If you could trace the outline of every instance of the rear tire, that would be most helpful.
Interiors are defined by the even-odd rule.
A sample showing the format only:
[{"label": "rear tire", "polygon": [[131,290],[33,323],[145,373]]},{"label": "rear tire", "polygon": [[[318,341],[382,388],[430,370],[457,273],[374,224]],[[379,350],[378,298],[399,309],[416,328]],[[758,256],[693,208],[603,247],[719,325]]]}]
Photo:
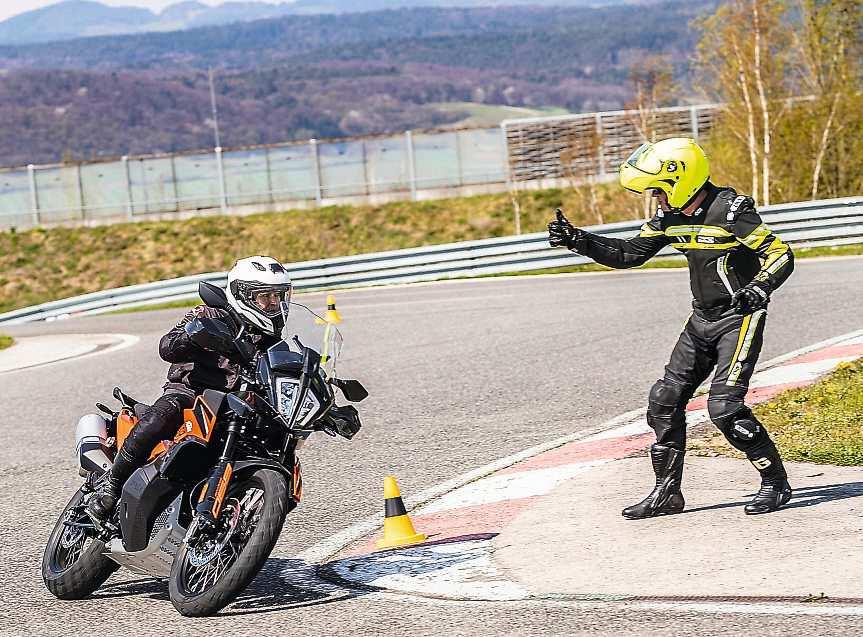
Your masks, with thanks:
[{"label": "rear tire", "polygon": [[89,596],[101,586],[120,565],[104,556],[105,546],[103,542],[65,525],[67,517],[76,522],[89,522],[89,518],[83,513],[77,515],[71,512],[82,503],[84,492],[79,489],[62,512],[49,538],[43,555],[42,568],[43,581],[50,592],[59,599],[68,600],[78,600]]},{"label": "rear tire", "polygon": [[[288,511],[289,498],[287,481],[281,473],[268,469],[258,469],[246,478],[239,480],[231,486],[220,514],[220,521],[224,519],[230,510],[227,503],[231,499],[241,499],[245,493],[257,488],[263,491],[262,502],[253,513],[257,519],[253,529],[231,564],[214,581],[208,584],[206,575],[200,574],[207,569],[191,563],[195,558],[195,536],[181,546],[173,562],[169,582],[169,595],[174,606],[182,615],[195,617],[213,615],[230,603],[244,590],[264,565],[278,539]],[[224,554],[223,548],[216,557]]]}]

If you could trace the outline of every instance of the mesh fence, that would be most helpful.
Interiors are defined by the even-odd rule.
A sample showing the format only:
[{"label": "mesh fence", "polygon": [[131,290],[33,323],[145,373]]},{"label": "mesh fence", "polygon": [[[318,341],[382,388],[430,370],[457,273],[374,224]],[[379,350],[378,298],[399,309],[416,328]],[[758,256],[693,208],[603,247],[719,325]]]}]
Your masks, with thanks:
[{"label": "mesh fence", "polygon": [[250,205],[284,205],[303,202],[324,203],[346,197],[364,197],[429,190],[542,179],[575,178],[609,175],[644,137],[641,131],[649,124],[658,137],[677,135],[701,136],[709,131],[719,107],[704,106],[664,109],[653,112],[647,122],[635,112],[601,113],[507,121],[500,127],[417,133],[361,139],[282,144],[266,147],[202,153],[125,158],[119,161],[0,170],[0,228],[25,227],[42,224],[145,219],[150,215]]}]

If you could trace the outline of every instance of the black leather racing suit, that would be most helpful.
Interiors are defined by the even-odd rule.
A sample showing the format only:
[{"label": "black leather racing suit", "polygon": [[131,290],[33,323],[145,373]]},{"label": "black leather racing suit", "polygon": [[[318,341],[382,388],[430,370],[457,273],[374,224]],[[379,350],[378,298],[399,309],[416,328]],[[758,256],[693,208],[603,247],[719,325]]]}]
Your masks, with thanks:
[{"label": "black leather racing suit", "polygon": [[708,408],[711,419],[734,447],[744,452],[764,476],[774,469],[781,470],[781,462],[770,463],[764,458],[779,457],[767,432],[743,402],[761,347],[767,309],[761,309],[744,316],[735,313],[731,306],[732,294],[747,284],[757,285],[769,295],[781,285],[792,272],[794,261],[791,249],[771,232],[758,215],[751,198],[738,195],[732,188],[719,188],[707,182],[707,195],[701,206],[692,216],[658,211],[652,219],[643,225],[638,236],[626,240],[604,237],[589,232],[573,249],[603,265],[615,268],[639,267],[668,244],[685,255],[688,262],[693,302],[693,310],[673,351],[663,378],[654,385],[649,394],[648,422],[656,433],[657,443],[683,451],[686,445],[685,408],[697,387],[716,369],[710,389]]},{"label": "black leather racing suit", "polygon": [[[184,329],[186,324],[194,318],[201,317],[221,319],[230,324],[225,311],[201,305],[187,312],[175,326],[160,339],[159,352],[162,359],[171,363],[163,393],[145,412],[129,434],[116,458],[111,471],[111,481],[117,493],[133,471],[145,463],[156,444],[164,439],[172,439],[182,422],[183,410],[192,407],[196,395],[209,388],[221,391],[235,390],[240,381],[240,370],[238,365],[216,352],[204,350],[193,343]],[[258,351],[263,351],[275,343],[277,339],[257,333],[248,333],[248,339],[255,344]]]}]

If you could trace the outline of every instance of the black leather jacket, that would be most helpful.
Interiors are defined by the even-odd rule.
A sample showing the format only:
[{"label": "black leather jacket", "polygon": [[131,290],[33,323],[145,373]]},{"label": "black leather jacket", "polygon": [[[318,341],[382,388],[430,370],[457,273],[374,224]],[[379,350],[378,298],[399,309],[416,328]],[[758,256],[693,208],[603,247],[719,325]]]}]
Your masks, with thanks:
[{"label": "black leather jacket", "polygon": [[[208,388],[223,391],[231,391],[237,388],[240,375],[240,366],[217,352],[202,349],[193,343],[184,329],[186,324],[194,318],[201,317],[220,319],[231,325],[226,311],[200,305],[187,312],[171,330],[160,339],[159,352],[162,359],[170,363],[165,390],[191,391],[198,393]],[[255,332],[248,332],[248,338],[260,353],[279,341],[277,338]]]},{"label": "black leather jacket", "polygon": [[733,293],[749,283],[757,285],[769,294],[776,290],[793,271],[794,257],[790,247],[774,235],[762,221],[755,208],[753,199],[736,193],[733,188],[721,188],[707,182],[708,194],[701,206],[692,216],[658,211],[652,219],[643,225],[639,234],[631,239],[610,238],[590,233],[580,240],[574,250],[604,265],[615,268],[629,268],[641,265],[669,244],[687,257],[690,275],[694,311],[709,318],[720,315],[729,309]]}]

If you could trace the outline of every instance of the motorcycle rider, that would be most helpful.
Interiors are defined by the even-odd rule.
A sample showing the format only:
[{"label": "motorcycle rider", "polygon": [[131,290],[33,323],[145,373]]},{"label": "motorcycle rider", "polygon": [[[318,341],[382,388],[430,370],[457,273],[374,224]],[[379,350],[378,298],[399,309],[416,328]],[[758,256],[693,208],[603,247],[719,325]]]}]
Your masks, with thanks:
[{"label": "motorcycle rider", "polygon": [[[159,342],[159,353],[162,359],[170,363],[163,394],[145,411],[124,442],[99,490],[88,503],[87,512],[99,524],[109,519],[116,507],[124,483],[135,470],[145,464],[155,445],[164,439],[172,439],[183,421],[183,411],[193,406],[196,395],[208,388],[223,391],[234,390],[240,381],[240,366],[223,353],[199,346],[191,339],[198,319],[217,319],[232,324],[227,311],[199,304],[187,313]],[[264,351],[279,340],[283,325],[280,303],[290,301],[292,286],[289,274],[277,260],[267,256],[253,256],[238,260],[228,274],[226,294],[229,304],[243,320],[246,339],[252,343],[258,352]]]},{"label": "motorcycle rider", "polygon": [[597,235],[573,226],[558,209],[557,218],[548,225],[550,245],[566,247],[611,268],[639,267],[668,244],[687,257],[694,308],[671,355],[663,378],[657,381],[649,393],[647,420],[657,437],[649,452],[656,477],[655,489],[641,502],[622,510],[623,517],[636,519],[681,512],[685,506],[681,486],[686,439],[685,407],[695,391],[716,367],[708,399],[709,417],[735,448],[743,452],[761,474],[761,487],[752,501],[745,506],[745,514],[771,513],[788,502],[792,493],[780,455],[766,430],[743,401],[761,349],[767,306],[771,295],[792,273],[794,261],[792,250],[769,230],[757,213],[752,198],[737,194],[732,188],[716,186],[709,181],[709,160],[694,139],[673,138],[640,146],[619,168],[620,185],[636,193],[650,192],[659,205],[656,212],[635,237],[625,240]]}]

